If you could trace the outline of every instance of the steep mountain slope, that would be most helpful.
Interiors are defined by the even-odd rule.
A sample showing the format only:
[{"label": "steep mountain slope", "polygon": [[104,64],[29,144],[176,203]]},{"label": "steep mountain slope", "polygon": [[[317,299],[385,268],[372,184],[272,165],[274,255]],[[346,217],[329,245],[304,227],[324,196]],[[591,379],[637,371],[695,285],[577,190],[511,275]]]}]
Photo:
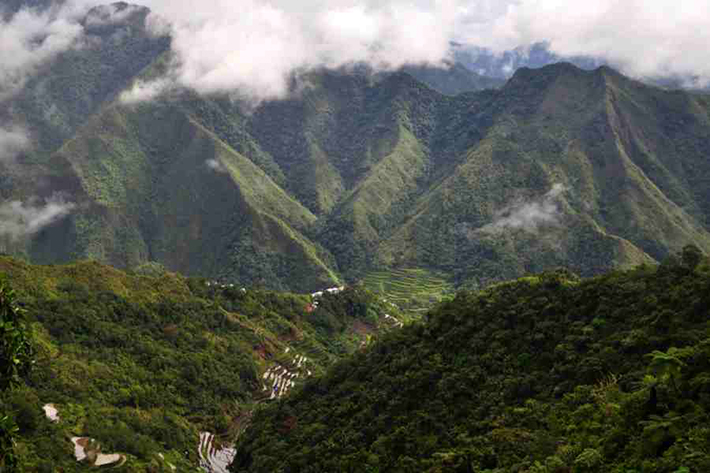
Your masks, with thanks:
[{"label": "steep mountain slope", "polygon": [[[433,191],[420,199],[415,216],[384,246],[400,260],[417,260],[463,270],[462,278],[501,274],[521,274],[564,263],[585,275],[616,265],[638,262],[650,256],[661,259],[679,241],[696,242],[707,249],[706,212],[701,210],[703,186],[696,187],[689,179],[701,179],[708,169],[706,155],[697,145],[707,141],[707,117],[707,101],[681,93],[670,93],[637,84],[606,68],[587,73],[569,65],[556,65],[537,71],[521,69],[479,114],[492,122],[479,141],[468,150],[466,158]],[[672,133],[659,124],[687,120],[689,126],[676,127]],[[461,268],[460,258],[475,260],[476,267]],[[558,183],[565,192],[546,194]]]},{"label": "steep mountain slope", "polygon": [[[0,274],[14,289],[32,327],[35,365],[25,387],[0,398],[0,412],[12,414],[21,428],[16,450],[25,471],[85,471],[88,466],[75,460],[70,437],[96,439],[106,452],[119,452],[127,461],[126,468],[133,471],[162,471],[172,464],[180,471],[196,471],[201,430],[218,433],[218,441],[227,442],[248,423],[253,408],[283,395],[346,354],[361,348],[371,335],[405,321],[397,310],[362,289],[350,288],[316,297],[241,288],[202,279],[185,278],[149,264],[130,274],[93,262],[81,262],[66,266],[35,266],[3,256],[0,260]],[[59,422],[50,422],[41,410],[49,404],[59,414]]]},{"label": "steep mountain slope", "polygon": [[200,97],[189,91],[175,91],[144,104],[124,104],[116,97],[136,80],[157,77],[169,64],[169,38],[155,38],[145,30],[145,9],[122,4],[92,13],[99,17],[121,7],[133,12],[124,23],[84,22],[91,45],[61,55],[0,111],[38,137],[33,149],[6,166],[0,189],[8,213],[17,212],[18,205],[49,205],[60,196],[68,205],[67,218],[21,235],[0,228],[0,243],[4,251],[24,254],[36,262],[57,263],[88,256],[125,268],[154,260],[173,270],[274,288],[307,291],[391,269],[421,268],[447,275],[453,284],[476,286],[563,264],[586,276],[615,267],[660,259],[690,242],[710,251],[707,144],[710,134],[708,97],[660,90],[634,82],[605,67],[586,72],[566,63],[535,70],[520,69],[502,89],[444,96],[405,73],[373,74],[361,67],[342,71],[313,71],[294,77],[292,97],[254,105],[229,96]]},{"label": "steep mountain slope", "polygon": [[582,281],[565,272],[544,274],[494,286],[478,293],[463,293],[429,313],[425,320],[383,337],[375,344],[330,368],[324,377],[314,378],[283,401],[256,413],[251,427],[240,437],[231,471],[316,472],[322,471],[461,472],[546,472],[639,471],[650,472],[705,471],[710,468],[709,389],[710,334],[708,327],[710,275],[707,261],[698,267],[698,248],[687,248],[682,259],[668,261],[658,269],[648,266]]}]

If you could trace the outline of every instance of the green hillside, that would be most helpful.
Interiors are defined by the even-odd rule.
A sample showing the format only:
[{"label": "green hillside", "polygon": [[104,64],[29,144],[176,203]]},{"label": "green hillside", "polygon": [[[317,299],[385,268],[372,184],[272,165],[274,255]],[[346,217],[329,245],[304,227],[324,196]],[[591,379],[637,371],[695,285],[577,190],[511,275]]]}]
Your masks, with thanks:
[{"label": "green hillside", "polygon": [[701,472],[710,469],[710,430],[707,423],[710,412],[710,334],[708,330],[710,267],[695,248],[689,246],[680,257],[671,258],[659,267],[645,266],[582,280],[566,271],[550,272],[496,285],[479,292],[464,292],[430,312],[424,320],[382,337],[377,343],[335,365],[279,403],[259,411],[237,445],[237,454],[231,472],[358,472],[362,471],[417,472],[632,472],[656,473]]},{"label": "green hillside", "polygon": [[439,302],[454,289],[452,285],[442,278],[422,269],[402,269],[389,271],[380,271],[369,273],[362,281],[365,288],[403,309],[411,308],[412,310],[423,311]]},{"label": "green hillside", "polygon": [[[90,260],[65,266],[33,266],[12,258],[0,257],[0,274],[13,289],[31,327],[35,364],[24,386],[2,394],[0,412],[12,414],[20,429],[15,450],[25,471],[86,471],[90,466],[76,461],[70,437],[90,438],[101,445],[101,452],[121,454],[126,463],[118,471],[170,471],[169,463],[183,471],[197,471],[199,432],[213,432],[226,445],[247,424],[255,407],[266,405],[349,353],[362,348],[374,334],[393,328],[391,317],[407,321],[398,311],[363,289],[349,288],[338,294],[327,294],[314,301],[311,296],[240,288],[203,279],[186,278],[149,264],[126,273]],[[42,410],[49,405],[56,409],[60,420],[52,423]]]}]

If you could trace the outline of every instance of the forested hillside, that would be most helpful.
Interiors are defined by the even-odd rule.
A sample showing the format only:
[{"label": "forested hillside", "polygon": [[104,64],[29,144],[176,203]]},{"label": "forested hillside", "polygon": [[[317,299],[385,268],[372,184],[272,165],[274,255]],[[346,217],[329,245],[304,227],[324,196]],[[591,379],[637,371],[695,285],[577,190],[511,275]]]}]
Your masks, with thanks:
[{"label": "forested hillside", "polygon": [[710,470],[710,377],[710,268],[695,247],[685,248],[682,257],[672,257],[659,267],[645,266],[582,280],[566,271],[549,272],[497,285],[480,292],[464,292],[430,312],[425,320],[380,337],[376,344],[333,366],[324,376],[311,380],[283,401],[257,412],[251,427],[240,437],[232,472],[414,472],[588,472],[643,473],[702,472]]},{"label": "forested hillside", "polygon": [[[151,261],[181,273],[282,290],[311,291],[389,271],[422,269],[445,277],[449,284],[474,288],[564,264],[585,277],[614,268],[661,260],[690,242],[710,251],[707,141],[710,131],[708,96],[659,89],[635,82],[606,67],[587,72],[565,63],[534,70],[522,68],[501,88],[446,96],[404,72],[374,73],[366,67],[310,71],[293,77],[293,92],[284,99],[254,103],[229,94],[198,95],[195,91],[173,89],[144,102],[131,95],[135,85],[161,76],[171,65],[170,37],[157,35],[147,24],[148,9],[121,3],[89,12],[83,23],[83,43],[47,62],[12,98],[0,103],[0,119],[28,132],[31,143],[14,161],[0,160],[0,210],[12,224],[0,229],[0,249],[45,264],[90,257],[125,269]],[[413,75],[449,93],[489,86],[455,64],[449,71],[406,68]]]},{"label": "forested hillside", "polygon": [[[128,274],[92,261],[63,266],[32,266],[14,259],[0,256],[0,271],[31,327],[34,366],[22,387],[3,393],[0,412],[11,414],[20,429],[15,451],[25,471],[85,471],[87,462],[77,463],[71,439],[90,439],[101,445],[101,452],[119,455],[128,471],[169,471],[168,463],[183,471],[194,471],[198,465],[200,432],[218,433],[215,448],[221,440],[228,442],[248,423],[253,408],[282,396],[311,376],[321,374],[326,366],[365,345],[372,334],[388,330],[405,321],[396,308],[381,301],[363,289],[348,288],[315,297],[224,285],[204,279],[188,279],[150,264]],[[56,423],[46,417],[43,408],[59,416]]]}]

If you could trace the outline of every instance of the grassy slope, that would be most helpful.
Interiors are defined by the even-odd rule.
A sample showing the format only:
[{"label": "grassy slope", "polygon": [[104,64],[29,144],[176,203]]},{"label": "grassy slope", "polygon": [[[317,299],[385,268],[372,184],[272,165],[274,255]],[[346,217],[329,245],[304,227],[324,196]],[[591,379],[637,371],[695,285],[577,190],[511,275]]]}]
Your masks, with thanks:
[{"label": "grassy slope", "polygon": [[[316,472],[321,471],[401,471],[572,472],[579,473],[595,471],[669,473],[686,466],[691,471],[706,471],[710,466],[709,440],[708,323],[710,273],[707,263],[693,272],[691,264],[670,262],[656,269],[649,266],[581,281],[561,273],[528,277],[475,293],[463,293],[429,313],[426,321],[387,336],[366,350],[332,367],[325,376],[311,380],[291,398],[258,413],[251,428],[241,437],[232,471]],[[660,361],[672,359],[679,372],[662,371]],[[278,435],[278,443],[268,440]]]},{"label": "grassy slope", "polygon": [[[151,276],[128,274],[96,262],[85,261],[66,266],[34,266],[6,257],[0,258],[0,273],[9,280],[33,327],[37,364],[25,388],[0,401],[14,413],[22,429],[18,449],[26,471],[34,471],[41,465],[63,468],[65,472],[85,470],[72,457],[73,448],[66,438],[73,435],[96,437],[107,453],[118,452],[130,455],[125,472],[160,463],[157,454],[162,453],[183,472],[195,465],[199,429],[217,432],[227,442],[234,423],[265,397],[260,381],[266,369],[277,366],[290,367],[298,354],[309,358],[306,369],[315,373],[367,341],[367,335],[392,326],[384,316],[385,311],[401,318],[398,312],[363,290],[350,289],[340,294],[324,297],[316,311],[309,312],[310,296],[208,286],[205,279],[189,279],[169,272]],[[62,421],[55,425],[45,420],[40,406],[52,402],[58,408]]]},{"label": "grassy slope", "polygon": [[442,275],[438,275],[422,269],[402,269],[389,271],[380,271],[368,273],[362,280],[364,286],[372,292],[380,295],[393,303],[398,307],[405,309],[424,310],[441,301],[445,295],[451,292],[453,288]]}]

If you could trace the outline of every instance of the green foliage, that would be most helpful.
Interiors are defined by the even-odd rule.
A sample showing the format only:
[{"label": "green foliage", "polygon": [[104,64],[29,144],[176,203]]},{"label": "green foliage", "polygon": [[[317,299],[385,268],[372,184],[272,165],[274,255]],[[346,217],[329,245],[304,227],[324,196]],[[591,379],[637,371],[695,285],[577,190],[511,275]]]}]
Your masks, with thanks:
[{"label": "green foliage", "polygon": [[411,310],[424,311],[442,301],[445,296],[453,292],[453,286],[439,275],[433,274],[429,271],[420,268],[418,269],[405,269],[389,271],[380,271],[367,274],[362,281],[363,285],[371,291],[380,295],[400,307]]},{"label": "green foliage", "polygon": [[380,337],[376,343],[329,368],[323,377],[308,381],[301,390],[279,404],[257,411],[252,424],[238,441],[238,453],[231,471],[362,471],[362,464],[376,465],[382,471],[419,471],[624,472],[635,471],[670,473],[680,470],[705,471],[710,465],[707,422],[710,417],[710,333],[707,322],[710,280],[701,263],[695,271],[652,271],[644,267],[584,280],[561,271],[497,285],[476,293],[461,293],[427,313],[425,320]]},{"label": "green foliage", "polygon": [[27,328],[23,319],[23,310],[17,304],[15,292],[10,286],[6,279],[0,277],[0,392],[20,383],[20,379],[28,373],[32,365],[32,349]]},{"label": "green foliage", "polygon": [[[4,398],[21,384],[22,380],[29,372],[33,362],[33,350],[30,342],[31,336],[28,328],[23,319],[23,311],[18,305],[14,291],[4,277],[0,277],[0,393]],[[23,403],[14,418],[6,413],[6,407],[0,402],[0,470],[11,472],[16,471],[19,465],[15,450],[15,436],[21,430],[32,430],[35,426],[35,418],[31,407],[23,396]]]},{"label": "green foliage", "polygon": [[[21,303],[23,310],[5,310],[3,321],[23,314],[34,333],[22,332],[36,349],[34,369],[28,375],[24,365],[15,363],[19,374],[27,375],[29,384],[0,397],[0,408],[3,432],[15,436],[17,459],[27,471],[40,470],[46,462],[69,473],[85,468],[73,458],[70,437],[83,436],[95,439],[105,452],[127,455],[126,469],[143,472],[161,453],[181,471],[190,471],[197,463],[198,431],[216,432],[226,444],[243,427],[241,419],[256,406],[269,401],[262,388],[262,374],[274,366],[293,367],[295,355],[308,356],[307,369],[316,374],[342,356],[359,349],[384,315],[384,304],[363,288],[349,288],[338,294],[325,295],[314,311],[310,295],[289,294],[219,283],[201,278],[186,278],[151,266],[128,274],[94,262],[83,262],[68,266],[34,266],[2,256],[0,269],[13,283],[16,293],[3,285],[0,292],[11,308]],[[56,424],[46,419],[41,406],[50,403],[57,407],[60,419]],[[29,353],[24,343],[16,356],[24,360]],[[11,442],[5,435],[2,446],[7,449]],[[364,326],[371,327],[365,334],[355,328]]]}]

